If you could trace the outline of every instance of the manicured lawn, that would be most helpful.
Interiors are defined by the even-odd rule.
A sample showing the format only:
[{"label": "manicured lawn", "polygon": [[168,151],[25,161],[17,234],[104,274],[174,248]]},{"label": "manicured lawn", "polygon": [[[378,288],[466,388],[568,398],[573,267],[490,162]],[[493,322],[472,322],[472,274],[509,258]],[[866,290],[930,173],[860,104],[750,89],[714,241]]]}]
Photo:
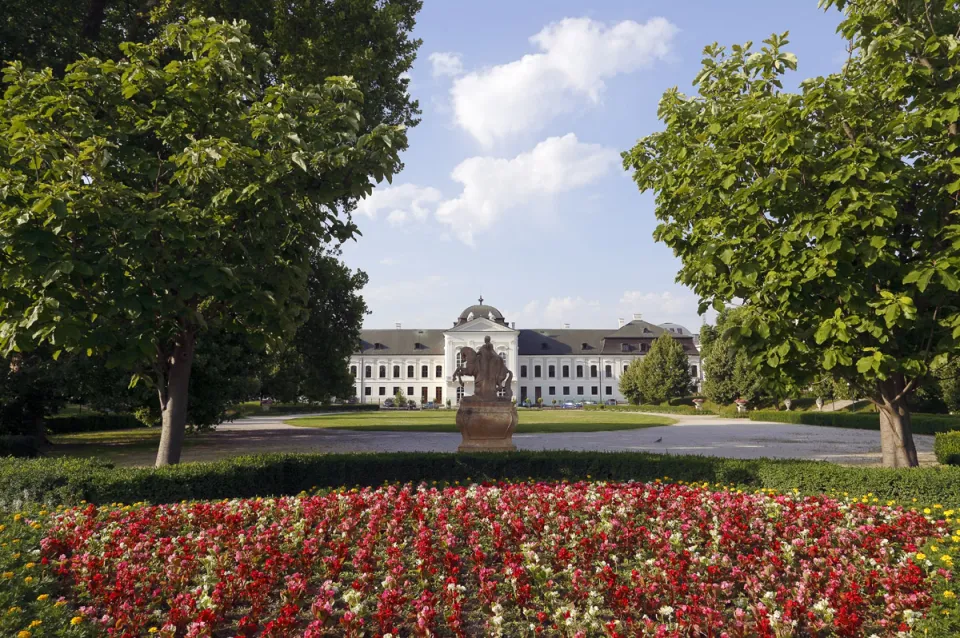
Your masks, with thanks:
[{"label": "manicured lawn", "polygon": [[[575,410],[520,410],[517,433],[551,433],[623,430],[669,425],[676,421],[665,417],[646,414]],[[454,432],[458,432],[455,422],[456,412],[452,410],[425,410],[421,411],[385,411],[349,414],[333,414],[324,416],[290,419],[287,423],[302,427],[347,429],[381,431]]]}]

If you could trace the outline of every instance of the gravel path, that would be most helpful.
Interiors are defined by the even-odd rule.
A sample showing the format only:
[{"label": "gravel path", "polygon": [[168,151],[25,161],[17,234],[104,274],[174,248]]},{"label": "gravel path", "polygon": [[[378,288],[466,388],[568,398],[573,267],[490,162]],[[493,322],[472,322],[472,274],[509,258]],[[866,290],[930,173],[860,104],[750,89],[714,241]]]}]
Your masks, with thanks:
[{"label": "gravel path", "polygon": [[[520,450],[645,451],[674,454],[692,454],[746,459],[763,457],[825,460],[846,464],[879,464],[881,460],[879,433],[873,431],[761,422],[705,416],[663,415],[679,420],[675,425],[631,430],[553,434],[516,434],[513,439]],[[211,460],[233,455],[274,452],[377,452],[422,451],[455,452],[461,435],[450,433],[361,431],[296,427],[283,423],[289,416],[256,416],[218,427],[217,432],[200,438],[183,450],[183,461]],[[130,450],[116,460],[126,465],[152,465],[155,450]],[[935,463],[932,436],[915,435],[922,466]]]}]

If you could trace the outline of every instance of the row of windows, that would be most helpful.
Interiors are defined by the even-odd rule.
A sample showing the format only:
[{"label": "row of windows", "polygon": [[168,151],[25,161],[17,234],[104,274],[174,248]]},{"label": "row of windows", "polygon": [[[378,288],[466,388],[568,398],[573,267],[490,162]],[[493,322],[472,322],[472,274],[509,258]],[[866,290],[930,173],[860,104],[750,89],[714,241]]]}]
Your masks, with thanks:
[{"label": "row of windows", "polygon": [[[562,396],[568,397],[573,396],[584,396],[584,386],[576,386],[576,391],[575,395],[571,395],[571,386],[562,386]],[[557,396],[557,386],[549,386],[547,389],[547,396]],[[521,401],[526,400],[528,393],[528,388],[521,385]],[[613,386],[604,386],[604,393],[607,395],[613,395]],[[598,386],[590,386],[590,395],[598,395]],[[542,393],[542,387],[535,387],[535,396],[539,397]]]},{"label": "row of windows", "polygon": [[[561,376],[564,378],[570,378],[570,366],[564,364],[561,368]],[[556,377],[556,366],[552,365],[547,365],[547,377],[552,378]],[[538,378],[542,377],[542,365],[533,366],[534,378]],[[584,365],[576,365],[576,378],[584,378]],[[604,370],[605,377],[613,377],[613,367],[610,365],[605,365]],[[528,369],[526,365],[520,365],[520,377],[525,379],[528,375]],[[590,365],[590,377],[597,377],[598,373],[598,365]],[[625,372],[628,366],[624,366]]]},{"label": "row of windows", "polygon": [[[378,378],[387,378],[387,366],[381,364],[378,371],[379,373]],[[429,378],[429,365],[421,366],[420,378]],[[402,367],[394,364],[392,378],[401,378],[400,372]],[[372,378],[372,366],[364,366],[364,378]],[[413,378],[414,374],[415,366],[408,364],[406,378]],[[435,366],[435,378],[442,378],[443,374],[441,365]],[[350,372],[353,377],[357,379],[357,365],[350,365]]]}]

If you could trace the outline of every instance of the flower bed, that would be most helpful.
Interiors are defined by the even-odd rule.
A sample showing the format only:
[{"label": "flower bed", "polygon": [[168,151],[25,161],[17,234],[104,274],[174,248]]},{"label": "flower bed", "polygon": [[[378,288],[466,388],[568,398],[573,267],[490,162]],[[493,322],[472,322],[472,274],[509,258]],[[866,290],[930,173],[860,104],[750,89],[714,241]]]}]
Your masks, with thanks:
[{"label": "flower bed", "polygon": [[719,635],[738,636],[895,634],[912,626],[946,600],[953,564],[944,547],[939,556],[922,554],[931,543],[950,542],[950,524],[923,513],[858,501],[846,502],[823,497],[709,490],[701,486],[654,483],[530,483],[445,487],[398,485],[294,497],[126,507],[83,507],[51,514],[41,552],[81,613],[83,626],[99,625],[117,636],[250,636],[469,635],[548,636]]}]

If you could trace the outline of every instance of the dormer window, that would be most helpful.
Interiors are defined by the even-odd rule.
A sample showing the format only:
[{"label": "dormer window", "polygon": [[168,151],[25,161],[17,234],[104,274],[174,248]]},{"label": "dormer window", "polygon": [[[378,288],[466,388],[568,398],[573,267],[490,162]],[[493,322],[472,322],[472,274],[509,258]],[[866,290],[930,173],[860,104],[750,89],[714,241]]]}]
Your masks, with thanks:
[{"label": "dormer window", "polygon": [[581,348],[582,350],[586,350],[589,349],[589,344],[586,342],[582,342],[581,344]]},{"label": "dormer window", "polygon": [[624,343],[622,344],[621,345],[621,351],[624,352],[628,352],[630,351],[630,347],[629,344]]},{"label": "dormer window", "polygon": [[643,332],[644,333],[650,333],[651,331],[646,327],[644,327]]},{"label": "dormer window", "polygon": [[541,350],[547,350],[549,347],[547,343],[546,342],[542,342],[541,345]]},{"label": "dormer window", "polygon": [[379,350],[383,349],[384,347],[385,346],[381,343],[377,342],[374,345],[374,349]]}]

